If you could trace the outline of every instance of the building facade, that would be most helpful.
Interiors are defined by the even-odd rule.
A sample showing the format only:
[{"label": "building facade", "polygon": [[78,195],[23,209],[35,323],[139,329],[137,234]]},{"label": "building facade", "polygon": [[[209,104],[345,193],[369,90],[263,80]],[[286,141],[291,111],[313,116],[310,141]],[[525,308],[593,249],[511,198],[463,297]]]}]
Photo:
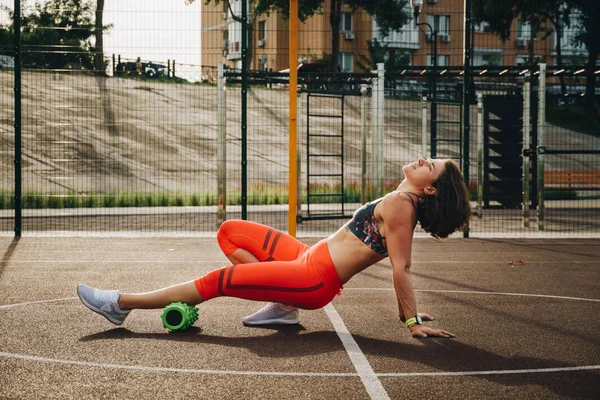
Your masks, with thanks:
[{"label": "building facade", "polygon": [[[432,29],[437,33],[437,66],[459,66],[463,65],[464,49],[464,0],[425,0],[418,19],[419,23],[417,28],[411,9],[407,6],[407,11],[413,18],[403,29],[382,36],[373,17],[363,10],[343,6],[340,24],[340,45],[339,64],[342,71],[362,72],[358,61],[369,57],[367,42],[376,39],[392,52],[401,51],[407,55],[411,66],[432,65],[434,51]],[[472,60],[473,66],[496,65],[514,66],[545,61],[549,65],[556,65],[556,35],[550,22],[544,23],[533,32],[529,22],[516,19],[512,22],[509,40],[503,41],[498,34],[490,32],[486,22],[473,26],[472,41],[473,47]],[[203,65],[214,66],[220,61],[232,68],[241,68],[241,22],[235,20],[231,15],[241,15],[241,1],[231,1],[231,11],[227,7],[226,3],[203,5],[201,48]],[[249,53],[251,69],[277,71],[289,68],[289,24],[277,13],[249,18]],[[325,0],[322,8],[323,13],[312,16],[299,25],[298,46],[300,61],[309,62],[322,60],[331,54],[331,27],[328,13],[331,0]],[[576,33],[577,15],[571,15],[571,26],[563,30],[561,41],[563,64],[584,64],[587,53],[584,47],[575,44],[573,39]]]}]

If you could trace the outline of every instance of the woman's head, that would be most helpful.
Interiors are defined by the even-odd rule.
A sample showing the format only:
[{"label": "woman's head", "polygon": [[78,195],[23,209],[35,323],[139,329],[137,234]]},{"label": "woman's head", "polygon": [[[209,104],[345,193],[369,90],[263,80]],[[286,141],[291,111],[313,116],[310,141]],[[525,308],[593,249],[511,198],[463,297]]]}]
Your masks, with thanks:
[{"label": "woman's head", "polygon": [[[449,159],[445,160],[439,159],[428,161],[420,159],[418,161],[431,162],[432,175],[427,175],[427,171],[421,171],[417,168],[404,172],[408,181],[412,180],[413,185],[418,184],[425,184],[418,206],[418,219],[423,229],[435,237],[444,238],[457,230],[463,230],[467,227],[471,214],[468,191],[462,174],[457,164]],[[426,185],[431,182],[430,186]]]}]

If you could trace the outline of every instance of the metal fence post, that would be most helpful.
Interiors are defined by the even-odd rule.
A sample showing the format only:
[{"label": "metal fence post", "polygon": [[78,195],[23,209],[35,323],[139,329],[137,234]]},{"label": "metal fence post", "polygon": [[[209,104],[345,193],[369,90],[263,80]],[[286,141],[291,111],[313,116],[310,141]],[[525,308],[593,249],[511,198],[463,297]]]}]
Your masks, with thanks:
[{"label": "metal fence post", "polygon": [[217,80],[218,92],[218,98],[217,113],[218,125],[217,130],[218,134],[217,141],[217,219],[219,227],[226,219],[226,168],[226,93],[224,73],[224,63],[218,63],[218,76]]},{"label": "metal fence post", "polygon": [[374,168],[376,172],[374,178],[374,198],[378,198],[384,196],[384,134],[383,130],[385,114],[384,113],[384,87],[385,82],[384,78],[385,72],[384,67],[384,63],[377,63],[377,72],[378,76],[377,81],[377,91],[376,95],[377,103],[376,107],[377,111],[376,133],[373,139],[374,150],[373,159],[375,164]]},{"label": "metal fence post", "polygon": [[428,158],[427,155],[427,96],[422,96],[422,151],[422,157],[424,158]]},{"label": "metal fence post", "polygon": [[21,103],[22,90],[21,79],[21,5],[19,0],[15,0],[13,17],[14,23],[14,100],[15,108],[14,112],[15,154],[14,164],[15,172],[14,204],[15,218],[14,232],[16,237],[21,237],[22,229],[22,143],[21,118],[22,114]]},{"label": "metal fence post", "polygon": [[542,62],[539,66],[538,105],[538,143],[537,150],[538,156],[537,165],[538,205],[538,230],[544,230],[544,168],[545,157],[544,136],[545,131],[546,81],[546,64]]},{"label": "metal fence post", "polygon": [[377,152],[376,141],[378,126],[378,112],[379,112],[377,104],[378,100],[378,78],[374,78],[372,84],[371,109],[371,151],[370,168],[371,194],[370,192],[371,199],[377,198],[376,186],[377,184],[377,170],[376,166],[379,159],[379,155]]},{"label": "metal fence post", "polygon": [[530,182],[529,178],[530,172],[530,121],[531,117],[530,114],[531,100],[530,73],[526,72],[523,90],[523,162],[522,167],[523,171],[522,184],[522,227],[529,227],[529,201],[530,195],[529,191],[530,187]]},{"label": "metal fence post", "polygon": [[365,204],[367,201],[366,185],[367,171],[367,111],[366,106],[367,96],[367,88],[366,84],[362,84],[360,89],[361,95],[361,137],[362,141],[361,152],[361,204]]},{"label": "metal fence post", "polygon": [[477,214],[479,218],[483,218],[483,192],[484,170],[484,164],[483,160],[484,150],[483,115],[483,97],[482,93],[477,93]]},{"label": "metal fence post", "polygon": [[[297,166],[296,177],[296,219],[299,223],[302,219],[302,212],[301,208],[302,204],[302,191],[301,176],[302,178],[301,167],[302,161],[301,154],[301,150],[302,144],[301,135],[297,134],[297,144],[296,148],[297,153],[296,162]],[[302,110],[302,96],[301,92],[297,92],[297,132],[302,132],[301,128],[302,120],[301,122]]]}]

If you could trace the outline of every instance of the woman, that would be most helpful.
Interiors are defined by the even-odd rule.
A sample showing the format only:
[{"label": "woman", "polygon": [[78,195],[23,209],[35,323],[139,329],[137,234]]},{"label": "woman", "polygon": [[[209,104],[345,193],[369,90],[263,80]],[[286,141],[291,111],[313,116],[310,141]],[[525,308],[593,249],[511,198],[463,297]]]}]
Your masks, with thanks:
[{"label": "woman", "polygon": [[434,237],[445,238],[454,231],[463,229],[467,226],[470,215],[468,192],[458,166],[451,160],[419,160],[403,167],[405,178],[396,190],[382,198],[366,204],[355,212],[353,218],[335,233],[310,247],[287,235],[266,226],[246,221],[225,221],[216,236],[224,253],[233,265],[213,271],[195,280],[148,293],[122,294],[117,290],[108,291],[96,289],[80,284],[77,293],[84,304],[119,326],[133,308],[160,308],[177,301],[195,305],[219,296],[229,296],[246,299],[272,302],[260,311],[243,319],[246,325],[257,325],[271,323],[299,323],[297,308],[318,309],[328,304],[352,276],[389,256],[393,270],[393,278],[400,318],[413,337],[424,338],[428,336],[451,337],[451,333],[444,330],[428,328],[422,324],[422,317],[429,319],[428,314],[418,314],[415,295],[410,275],[412,236],[417,222]]}]

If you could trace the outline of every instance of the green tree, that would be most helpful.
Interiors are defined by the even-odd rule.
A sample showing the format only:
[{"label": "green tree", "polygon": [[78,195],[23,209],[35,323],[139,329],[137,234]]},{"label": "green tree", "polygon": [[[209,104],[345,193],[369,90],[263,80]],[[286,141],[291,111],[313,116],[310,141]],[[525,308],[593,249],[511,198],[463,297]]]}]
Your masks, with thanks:
[{"label": "green tree", "polygon": [[588,52],[587,65],[585,100],[585,109],[590,114],[597,114],[598,110],[595,106],[595,85],[597,77],[594,72],[600,51],[600,2],[597,0],[566,0],[569,7],[580,12],[578,19],[577,34],[575,39],[576,43],[585,45]]},{"label": "green tree", "polygon": [[390,49],[388,45],[379,41],[375,37],[373,40],[367,41],[368,52],[368,56],[360,55],[357,61],[358,67],[365,71],[371,71],[376,69],[378,63],[384,63],[386,69],[401,66],[405,66],[410,64],[410,54],[408,50],[394,49]]},{"label": "green tree", "polygon": [[[509,40],[511,24],[516,17],[529,22],[531,27],[531,39],[529,43],[529,60],[537,59],[533,53],[533,39],[539,35],[542,40],[556,32],[555,50],[556,54],[556,64],[559,68],[563,65],[562,48],[562,36],[565,28],[570,26],[570,9],[566,5],[565,0],[507,0],[503,1],[491,0],[475,0],[473,4],[473,11],[474,19],[478,22],[487,22],[493,32],[498,33],[503,40]],[[562,94],[567,94],[564,79],[561,75],[560,80]],[[542,29],[549,24],[551,28]]]},{"label": "green tree", "polygon": [[[329,19],[332,35],[331,39],[332,49],[330,61],[330,71],[339,71],[340,27],[342,5],[347,5],[354,10],[361,8],[374,17],[384,37],[391,30],[398,30],[410,20],[410,15],[406,12],[405,7],[409,0],[329,0]],[[256,16],[273,12],[280,13],[285,19],[289,19],[289,0],[249,0],[252,12]],[[305,22],[310,17],[316,14],[322,14],[325,0],[298,0],[298,17],[301,22]],[[230,0],[204,0],[206,4],[219,4],[225,2],[230,9]],[[196,0],[186,0],[189,4]]]},{"label": "green tree", "polygon": [[[44,3],[37,2],[30,8],[24,8],[21,12],[21,20],[22,32],[21,37],[22,55],[23,66],[54,69],[71,68],[93,68],[94,51],[90,40],[94,33],[94,14],[91,1],[87,0],[50,0]],[[4,8],[12,22],[10,26],[4,28],[5,36],[7,31],[11,38],[14,27],[14,11],[5,7]]]},{"label": "green tree", "polygon": [[103,24],[103,16],[104,6],[105,0],[96,0],[95,23],[95,37],[94,56],[95,70],[96,74],[100,75],[104,75],[105,73],[104,55],[103,48],[103,33],[106,28]]}]

